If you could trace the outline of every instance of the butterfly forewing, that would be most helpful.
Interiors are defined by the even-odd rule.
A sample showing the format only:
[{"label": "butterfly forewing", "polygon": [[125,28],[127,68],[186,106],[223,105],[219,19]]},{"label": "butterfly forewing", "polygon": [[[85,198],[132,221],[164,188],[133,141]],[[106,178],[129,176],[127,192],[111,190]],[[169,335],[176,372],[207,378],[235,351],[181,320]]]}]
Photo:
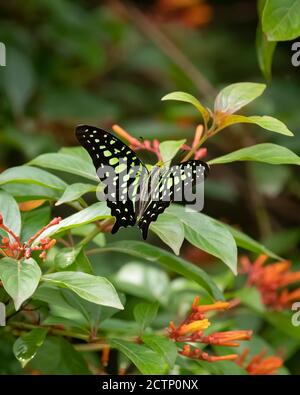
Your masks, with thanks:
[{"label": "butterfly forewing", "polygon": [[138,177],[145,169],[142,163],[131,149],[120,140],[106,131],[93,126],[81,125],[76,128],[76,136],[80,143],[88,152],[91,157],[99,178],[104,184],[104,192],[108,207],[111,209],[111,215],[115,217],[116,221],[111,233],[116,233],[121,226],[125,227],[134,225],[136,221],[134,203],[130,194]]}]

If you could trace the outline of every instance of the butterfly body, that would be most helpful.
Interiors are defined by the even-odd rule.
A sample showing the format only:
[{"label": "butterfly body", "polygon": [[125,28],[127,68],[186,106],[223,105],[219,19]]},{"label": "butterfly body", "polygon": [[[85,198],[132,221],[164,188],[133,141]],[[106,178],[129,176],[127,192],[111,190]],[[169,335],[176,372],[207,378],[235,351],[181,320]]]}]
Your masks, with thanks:
[{"label": "butterfly body", "polygon": [[111,233],[116,233],[120,227],[125,227],[137,225],[141,230],[144,239],[146,239],[151,222],[155,221],[161,213],[165,210],[184,187],[196,184],[199,179],[208,172],[208,165],[204,162],[197,160],[192,160],[167,168],[155,165],[149,172],[146,167],[136,155],[134,151],[115,136],[104,130],[93,126],[85,125],[79,125],[76,129],[76,136],[81,145],[87,150],[93,162],[100,180],[104,185],[104,193],[107,204],[116,220]]}]

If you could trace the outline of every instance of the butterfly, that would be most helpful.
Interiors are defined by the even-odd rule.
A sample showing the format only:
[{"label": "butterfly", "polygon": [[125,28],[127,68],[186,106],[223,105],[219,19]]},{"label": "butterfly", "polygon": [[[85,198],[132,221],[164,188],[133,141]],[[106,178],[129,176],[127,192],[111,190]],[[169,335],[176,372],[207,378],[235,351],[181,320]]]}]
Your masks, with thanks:
[{"label": "butterfly", "polygon": [[143,238],[146,239],[149,227],[158,217],[173,201],[186,203],[186,199],[182,193],[184,189],[190,188],[200,182],[207,176],[209,169],[208,163],[198,160],[189,160],[173,166],[166,166],[156,165],[149,171],[133,150],[112,134],[95,126],[79,125],[74,131],[79,142],[88,152],[92,160],[100,180],[104,186],[104,193],[107,204],[116,220],[112,229],[111,233],[116,233],[120,227],[125,227],[137,225],[141,230]]}]

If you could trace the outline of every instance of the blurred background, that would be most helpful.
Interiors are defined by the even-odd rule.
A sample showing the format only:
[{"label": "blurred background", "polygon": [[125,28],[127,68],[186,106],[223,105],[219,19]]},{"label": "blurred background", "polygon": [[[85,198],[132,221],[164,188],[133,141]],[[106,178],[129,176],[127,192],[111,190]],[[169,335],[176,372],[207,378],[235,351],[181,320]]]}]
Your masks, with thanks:
[{"label": "blurred background", "polygon": [[[161,102],[161,96],[176,90],[190,92],[210,107],[218,90],[233,82],[265,82],[259,68],[256,54],[255,37],[258,19],[255,0],[214,1],[210,0],[176,0],[130,1],[125,6],[123,1],[69,0],[28,0],[24,2],[13,0],[0,4],[0,41],[6,44],[8,67],[0,67],[0,170],[26,162],[42,153],[55,151],[62,146],[77,145],[74,135],[74,127],[80,123],[90,123],[110,130],[113,124],[118,123],[134,136],[158,140],[192,138],[196,126],[200,121],[199,114],[191,105],[174,102]],[[223,221],[239,227],[257,240],[261,240],[276,253],[294,260],[295,268],[299,267],[300,216],[299,203],[300,189],[299,170],[291,166],[273,166],[264,164],[235,162],[235,164],[214,166],[206,186],[205,213]],[[207,142],[207,160],[243,147],[261,142],[272,142],[283,145],[300,154],[299,69],[291,65],[291,42],[278,44],[273,63],[273,76],[263,96],[247,107],[247,115],[272,115],[286,123],[296,136],[291,138],[254,127],[230,128]],[[183,250],[185,259],[209,267],[210,256],[185,243]]]}]

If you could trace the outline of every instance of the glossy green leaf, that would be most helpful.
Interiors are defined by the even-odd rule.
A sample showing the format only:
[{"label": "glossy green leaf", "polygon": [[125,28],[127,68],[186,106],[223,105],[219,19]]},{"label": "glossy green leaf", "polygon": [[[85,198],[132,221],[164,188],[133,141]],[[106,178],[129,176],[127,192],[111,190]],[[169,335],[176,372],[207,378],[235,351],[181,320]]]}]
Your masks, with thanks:
[{"label": "glossy green leaf", "polygon": [[38,350],[34,359],[29,362],[28,367],[31,369],[37,370],[44,374],[78,375],[86,375],[91,374],[83,357],[80,353],[76,351],[72,345],[68,341],[61,337],[48,336],[44,343]]},{"label": "glossy green leaf", "polygon": [[50,205],[43,205],[43,206],[30,211],[22,212],[22,226],[21,237],[22,241],[26,241],[37,232],[50,222]]},{"label": "glossy green leaf", "polygon": [[97,176],[96,171],[90,158],[86,160],[81,157],[70,155],[63,153],[46,153],[48,154],[43,154],[32,160],[29,164],[32,165],[70,173],[78,175],[91,180],[99,182],[99,178]]},{"label": "glossy green leaf", "polygon": [[169,208],[167,212],[177,216],[178,219],[183,223],[185,230],[185,237],[190,243],[212,255],[217,257],[221,260],[236,274],[237,262],[237,250],[235,241],[231,234],[223,224],[201,213],[193,212],[187,212],[185,208],[181,206],[174,205]]},{"label": "glossy green leaf", "polygon": [[0,187],[4,190],[21,201],[25,201],[42,199],[55,200],[59,199],[62,190],[54,189],[45,187],[35,184],[25,184],[21,181],[17,183],[10,183],[4,184]]},{"label": "glossy green leaf", "polygon": [[45,275],[41,278],[45,281],[56,286],[70,289],[84,299],[96,304],[113,307],[119,309],[123,309],[123,307],[116,291],[110,282],[106,278],[98,276],[94,276],[86,273],[66,271],[67,272],[61,272]]},{"label": "glossy green leaf", "polygon": [[186,139],[182,139],[184,140],[179,140],[165,141],[160,143],[159,147],[161,156],[165,166],[170,166],[172,160],[176,155],[179,151],[182,146],[186,141]]},{"label": "glossy green leaf", "polygon": [[48,329],[42,328],[36,328],[18,338],[15,342],[13,346],[13,351],[16,358],[18,359],[22,366],[24,368],[29,361],[34,358],[39,348],[43,344],[47,334]]},{"label": "glossy green leaf", "polygon": [[55,267],[59,270],[75,271],[79,271],[90,274],[93,274],[93,270],[91,264],[85,254],[82,247],[69,247],[61,249],[56,255],[54,261]]},{"label": "glossy green leaf", "polygon": [[78,183],[74,183],[76,184],[68,185],[67,187],[62,195],[56,203],[55,205],[57,206],[66,203],[78,200],[81,196],[89,192],[96,192],[97,188],[97,185]]},{"label": "glossy green leaf", "polygon": [[141,332],[142,331],[149,326],[156,317],[158,311],[158,307],[159,307],[158,303],[140,303],[135,306],[135,307],[133,311],[134,316],[140,327]]},{"label": "glossy green leaf", "polygon": [[164,267],[185,277],[196,282],[200,285],[216,300],[223,299],[223,295],[210,277],[203,270],[196,266],[157,247],[144,243],[146,242],[132,241],[122,241],[113,243],[102,249],[103,251],[115,251],[128,254],[152,262],[156,262],[160,264]]},{"label": "glossy green leaf", "polygon": [[209,111],[201,104],[199,100],[190,94],[183,92],[177,91],[179,92],[173,92],[168,94],[164,96],[161,100],[165,101],[166,100],[172,100],[186,102],[192,104],[202,115],[206,123],[209,120],[210,116]]},{"label": "glossy green leaf", "polygon": [[46,187],[59,190],[63,190],[66,188],[67,184],[62,180],[56,176],[44,170],[29,166],[24,165],[24,166],[13,167],[6,170],[0,174],[0,185],[8,183],[24,183],[35,184]]},{"label": "glossy green leaf", "polygon": [[42,233],[41,236],[37,239],[35,243],[42,238],[48,237],[62,231],[69,229],[75,228],[88,223],[102,219],[110,218],[110,211],[107,207],[106,202],[98,202],[81,211],[70,216],[64,219],[58,224],[51,227]]},{"label": "glossy green leaf", "polygon": [[26,260],[18,261],[11,258],[6,258],[6,257],[0,260],[0,278],[6,291],[12,298],[14,302],[15,308],[17,311],[24,301],[31,297],[37,287],[41,277],[41,271],[38,265],[34,259],[30,258]]},{"label": "glossy green leaf", "polygon": [[267,130],[288,136],[293,136],[293,133],[288,129],[284,123],[275,118],[268,116],[250,116],[250,117],[239,115],[230,115],[226,117],[220,128],[221,129],[234,124],[243,123],[255,124]]},{"label": "glossy green leaf", "polygon": [[247,250],[260,254],[265,254],[276,259],[280,258],[280,257],[262,244],[253,239],[249,236],[237,229],[229,225],[225,224],[224,225],[230,232],[234,238],[238,246]]},{"label": "glossy green leaf", "polygon": [[213,165],[217,164],[228,163],[236,161],[255,161],[273,164],[289,164],[300,165],[300,157],[290,150],[285,147],[270,143],[263,143],[252,146],[240,149],[231,153],[209,161],[208,163]]},{"label": "glossy green leaf", "polygon": [[138,297],[152,301],[155,300],[162,302],[168,295],[170,285],[170,281],[166,272],[159,268],[153,267],[148,264],[143,264],[139,262],[130,262],[123,265],[117,273],[112,278],[113,282],[119,290]]},{"label": "glossy green leaf", "polygon": [[266,34],[269,41],[281,41],[292,40],[300,36],[300,0],[270,0],[266,2],[262,15],[262,27],[265,34]]},{"label": "glossy green leaf", "polygon": [[175,363],[177,356],[177,348],[175,342],[174,342],[167,337],[165,336],[160,336],[152,334],[146,334],[142,336],[142,338],[143,342],[149,347],[158,353],[164,358],[168,365],[170,369],[172,369]]},{"label": "glossy green leaf", "polygon": [[8,193],[6,191],[0,190],[0,214],[2,215],[4,224],[10,229],[17,235],[20,235],[21,229],[21,217],[18,205],[13,197]]},{"label": "glossy green leaf", "polygon": [[157,220],[151,223],[150,228],[161,240],[171,248],[176,255],[179,255],[182,244],[184,240],[184,227],[179,221],[178,223],[177,217],[169,214],[164,214],[163,216],[159,216]]},{"label": "glossy green leaf", "polygon": [[73,264],[82,250],[82,247],[78,246],[80,247],[69,247],[61,249],[56,255],[54,261],[56,267],[63,270],[64,269]]},{"label": "glossy green leaf", "polygon": [[164,359],[161,355],[147,347],[146,346],[133,343],[124,340],[114,339],[110,341],[112,347],[117,349],[125,355],[138,369],[142,374],[146,375],[165,374],[167,369],[167,365],[164,360]]},{"label": "glossy green leaf", "polygon": [[256,33],[256,48],[259,66],[266,80],[271,80],[272,59],[273,59],[274,52],[276,48],[277,43],[274,41],[268,41],[266,34],[262,30],[261,23],[259,23]]},{"label": "glossy green leaf", "polygon": [[[88,328],[89,326],[89,318],[83,306],[84,300],[76,294],[69,290],[60,288],[52,284],[44,282],[40,284],[35,292],[32,296],[33,299],[37,301],[41,301],[48,304],[50,312],[50,315],[42,323],[46,325],[53,325],[53,321],[56,324],[63,324],[65,319],[68,321],[68,325],[73,327]],[[68,297],[71,294],[77,297],[76,303]],[[56,316],[56,320],[52,318]]]},{"label": "glossy green leaf", "polygon": [[242,83],[238,83],[232,84],[226,87],[217,95],[214,108],[215,112],[221,112],[229,114],[233,114],[241,108],[254,100],[258,97],[265,91],[266,85],[257,83],[244,82]]}]

